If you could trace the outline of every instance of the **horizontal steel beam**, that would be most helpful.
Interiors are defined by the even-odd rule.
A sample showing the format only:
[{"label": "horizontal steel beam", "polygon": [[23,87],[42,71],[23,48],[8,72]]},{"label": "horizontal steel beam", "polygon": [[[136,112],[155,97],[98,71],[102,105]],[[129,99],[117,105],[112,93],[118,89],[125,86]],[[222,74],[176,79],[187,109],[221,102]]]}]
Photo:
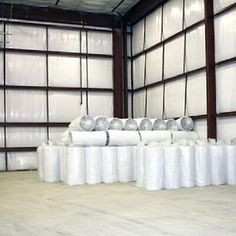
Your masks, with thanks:
[{"label": "horizontal steel beam", "polygon": [[0,122],[0,127],[67,127],[70,123],[71,122]]}]

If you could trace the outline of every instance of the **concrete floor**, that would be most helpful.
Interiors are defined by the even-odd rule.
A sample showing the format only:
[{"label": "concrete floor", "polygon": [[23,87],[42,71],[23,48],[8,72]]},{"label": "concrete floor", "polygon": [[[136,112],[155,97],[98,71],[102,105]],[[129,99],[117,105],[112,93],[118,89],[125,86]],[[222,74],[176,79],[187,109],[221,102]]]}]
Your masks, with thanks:
[{"label": "concrete floor", "polygon": [[219,236],[236,235],[236,186],[223,186],[174,190],[168,190],[153,192],[142,191],[134,186],[134,183],[105,185],[106,184],[94,185],[87,185],[79,187],[71,187],[60,184],[50,184],[37,181],[37,171],[33,172],[20,172],[0,173],[0,236],[18,235],[27,236],[81,235],[98,236],[124,236],[143,235],[147,236],[158,235],[200,236],[205,235]]}]

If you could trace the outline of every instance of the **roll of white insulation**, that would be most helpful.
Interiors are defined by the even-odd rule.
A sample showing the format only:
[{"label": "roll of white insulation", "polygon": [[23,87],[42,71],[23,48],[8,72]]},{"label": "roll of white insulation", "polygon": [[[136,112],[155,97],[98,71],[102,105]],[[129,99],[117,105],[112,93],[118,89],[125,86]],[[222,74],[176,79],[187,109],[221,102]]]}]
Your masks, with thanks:
[{"label": "roll of white insulation", "polygon": [[86,154],[85,158],[86,162],[86,182],[89,184],[96,184],[101,183],[102,179],[102,152],[101,147],[97,147],[93,146],[95,147],[89,147],[85,148]]},{"label": "roll of white insulation", "polygon": [[147,147],[143,146],[137,146],[136,151],[136,186],[140,188],[143,188],[144,186],[144,149]]},{"label": "roll of white insulation", "polygon": [[64,182],[65,174],[64,176],[65,170],[65,163],[67,156],[67,147],[65,146],[58,146],[59,152],[59,158],[60,174],[60,181]]},{"label": "roll of white insulation", "polygon": [[173,119],[167,119],[166,121],[165,119],[166,125],[166,129],[169,130],[178,130],[178,126],[177,122]]},{"label": "roll of white insulation", "polygon": [[80,130],[85,131],[91,131],[95,129],[95,125],[96,125],[95,121],[93,117],[89,115],[85,115],[81,117],[79,123]]},{"label": "roll of white insulation", "polygon": [[153,126],[153,130],[166,130],[166,124],[164,120],[160,119],[156,119],[154,122]]},{"label": "roll of white insulation", "polygon": [[165,189],[176,189],[181,187],[181,161],[180,163],[181,158],[180,154],[180,150],[178,146],[168,146],[170,147],[165,147]]},{"label": "roll of white insulation", "polygon": [[111,118],[113,119],[109,119],[109,124],[110,122],[109,129],[112,130],[123,130],[124,126],[124,125],[121,119],[117,118]]},{"label": "roll of white insulation", "polygon": [[236,185],[236,146],[232,146],[234,145],[230,146],[226,146],[226,150],[227,164],[227,184],[232,185]]},{"label": "roll of white insulation", "polygon": [[164,188],[164,147],[160,147],[156,146],[158,147],[147,147],[144,151],[144,188],[147,190],[159,190]]},{"label": "roll of white insulation", "polygon": [[139,126],[139,130],[144,130],[148,131],[152,130],[153,126],[153,122],[149,119],[148,118],[144,118],[141,122]]},{"label": "roll of white insulation", "polygon": [[124,130],[133,131],[134,131],[138,130],[138,126],[137,122],[133,119],[126,119],[125,122],[124,126]]},{"label": "roll of white insulation", "polygon": [[83,147],[67,147],[67,153],[65,173],[66,177],[65,178],[66,182],[65,183],[72,186],[73,185],[82,185],[86,183],[85,166],[85,151]]},{"label": "roll of white insulation", "polygon": [[107,136],[105,131],[88,132],[84,131],[85,132],[75,131],[70,131],[69,134],[70,144],[74,146],[105,146],[107,142]]},{"label": "roll of white insulation", "polygon": [[199,139],[199,138],[198,134],[194,131],[171,131],[172,137],[172,141],[173,143],[183,140],[194,140]]},{"label": "roll of white insulation", "polygon": [[137,145],[140,141],[140,137],[138,132],[136,131],[124,131],[114,130],[110,130],[106,132],[108,132],[109,140],[108,145],[111,146],[132,146]]},{"label": "roll of white insulation", "polygon": [[226,154],[225,147],[220,145],[213,145],[215,146],[210,146],[211,166],[211,172],[212,184],[214,185],[218,185],[225,184],[226,182]]},{"label": "roll of white insulation", "polygon": [[107,118],[102,116],[99,116],[95,118],[95,130],[98,131],[104,131],[108,130],[109,126],[109,122]]},{"label": "roll of white insulation", "polygon": [[194,127],[193,121],[191,117],[183,116],[185,117],[182,117],[176,120],[178,127],[179,130],[186,131],[192,131]]},{"label": "roll of white insulation", "polygon": [[44,155],[43,161],[44,179],[45,182],[59,182],[60,178],[60,174],[59,155],[59,150],[57,146],[45,146],[43,149],[43,157]]},{"label": "roll of white insulation", "polygon": [[148,144],[154,142],[165,142],[170,144],[171,142],[171,132],[169,131],[160,130],[158,131],[139,131],[141,137],[141,141],[146,144]]},{"label": "roll of white insulation", "polygon": [[118,181],[117,164],[117,152],[116,147],[102,147],[102,182],[107,183],[113,183]]},{"label": "roll of white insulation", "polygon": [[196,173],[196,185],[199,186],[206,186],[211,184],[211,162],[209,146],[205,145],[200,145],[202,146],[195,146],[195,155]]},{"label": "roll of white insulation", "polygon": [[44,146],[43,148],[43,146],[39,146],[37,149],[37,160],[38,172],[39,180],[42,181],[44,180],[44,176],[43,163],[43,156],[44,158],[43,151]]},{"label": "roll of white insulation", "polygon": [[137,146],[133,146],[132,148],[133,162],[133,180],[136,181],[137,177],[137,153],[136,155],[137,150]]},{"label": "roll of white insulation", "polygon": [[180,146],[179,149],[180,149],[181,163],[182,183],[182,187],[191,187],[195,186],[195,164],[195,150],[193,146]]},{"label": "roll of white insulation", "polygon": [[121,182],[128,182],[133,181],[133,160],[132,151],[132,147],[127,146],[123,146],[121,147],[117,147],[117,158],[118,176],[118,180]]}]

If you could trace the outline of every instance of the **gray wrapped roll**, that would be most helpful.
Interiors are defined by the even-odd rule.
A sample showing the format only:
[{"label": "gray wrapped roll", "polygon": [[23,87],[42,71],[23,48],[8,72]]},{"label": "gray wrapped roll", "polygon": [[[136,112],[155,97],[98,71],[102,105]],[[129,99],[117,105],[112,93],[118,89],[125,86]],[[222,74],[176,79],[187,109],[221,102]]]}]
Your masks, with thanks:
[{"label": "gray wrapped roll", "polygon": [[151,120],[147,118],[144,118],[141,122],[139,126],[139,130],[147,130],[145,131],[149,130],[152,130],[153,126],[153,124]]},{"label": "gray wrapped roll", "polygon": [[108,130],[109,126],[109,122],[107,118],[105,117],[100,116],[96,118],[95,125],[95,130],[98,131],[104,131]]},{"label": "gray wrapped roll", "polygon": [[133,119],[128,119],[125,121],[125,125],[124,129],[130,131],[134,131],[138,130],[138,126],[137,122]]},{"label": "gray wrapped roll", "polygon": [[85,131],[90,131],[94,130],[95,126],[95,121],[93,117],[89,115],[85,115],[81,117],[79,122],[80,130]]},{"label": "gray wrapped roll", "polygon": [[169,130],[178,130],[178,126],[177,122],[173,119],[167,119],[169,120],[165,120],[166,124],[166,129]]},{"label": "gray wrapped roll", "polygon": [[110,120],[110,122],[109,129],[112,130],[122,130],[124,126],[122,121],[121,120],[117,118],[114,118]]},{"label": "gray wrapped roll", "polygon": [[153,126],[153,130],[166,130],[166,122],[164,120],[160,119],[156,119],[154,122]]},{"label": "gray wrapped roll", "polygon": [[191,117],[189,117],[185,116],[180,118],[175,122],[177,122],[178,128],[179,130],[186,131],[192,131],[194,126],[193,123],[193,121]]}]

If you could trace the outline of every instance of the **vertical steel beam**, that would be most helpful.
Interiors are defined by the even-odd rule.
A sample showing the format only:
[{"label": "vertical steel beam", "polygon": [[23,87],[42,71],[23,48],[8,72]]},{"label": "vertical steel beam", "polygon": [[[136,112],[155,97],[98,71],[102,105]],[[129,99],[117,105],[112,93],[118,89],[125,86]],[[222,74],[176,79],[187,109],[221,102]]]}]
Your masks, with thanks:
[{"label": "vertical steel beam", "polygon": [[124,99],[124,117],[128,117],[128,71],[127,66],[128,68],[127,53],[127,26],[125,22],[123,22],[123,77],[124,77],[123,81]]},{"label": "vertical steel beam", "polygon": [[208,134],[208,138],[217,138],[216,114],[216,88],[215,67],[215,49],[214,28],[214,17],[213,0],[204,0],[205,4],[205,31],[206,53],[206,67],[207,89],[207,118]]},{"label": "vertical steel beam", "polygon": [[123,102],[122,95],[122,34],[121,30],[117,28],[113,28],[113,84],[114,108],[114,116],[122,118],[123,116],[123,107],[122,100]]}]

